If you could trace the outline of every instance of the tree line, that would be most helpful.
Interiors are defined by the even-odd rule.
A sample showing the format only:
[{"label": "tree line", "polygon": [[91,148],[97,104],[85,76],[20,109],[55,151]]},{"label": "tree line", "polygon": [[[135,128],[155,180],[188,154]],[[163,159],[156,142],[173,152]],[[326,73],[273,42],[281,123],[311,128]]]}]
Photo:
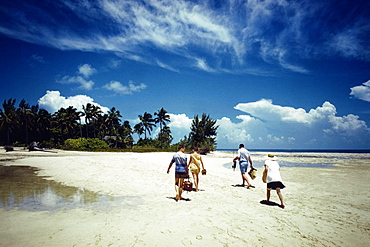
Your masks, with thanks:
[{"label": "tree line", "polygon": [[[153,114],[146,112],[138,116],[139,122],[132,127],[127,120],[122,122],[120,111],[113,107],[104,114],[100,107],[90,103],[82,106],[83,111],[78,111],[75,107],[61,108],[52,114],[36,105],[29,105],[24,98],[16,107],[16,99],[11,98],[3,101],[0,111],[0,145],[23,146],[27,146],[30,142],[34,141],[38,142],[40,147],[51,148],[63,148],[67,140],[82,138],[89,139],[97,139],[106,142],[110,148],[114,148],[131,149],[137,147],[145,147],[165,149],[169,149],[180,144],[182,144],[189,148],[196,146],[207,151],[215,150],[216,144],[217,129],[216,120],[212,120],[209,115],[203,113],[201,117],[195,115],[190,129],[190,133],[177,143],[172,144],[173,139],[170,128],[168,125],[171,121],[167,112],[163,107]],[[151,134],[155,127],[159,127],[158,133],[154,138]],[[134,141],[133,134],[137,134],[139,138],[137,142]]]}]

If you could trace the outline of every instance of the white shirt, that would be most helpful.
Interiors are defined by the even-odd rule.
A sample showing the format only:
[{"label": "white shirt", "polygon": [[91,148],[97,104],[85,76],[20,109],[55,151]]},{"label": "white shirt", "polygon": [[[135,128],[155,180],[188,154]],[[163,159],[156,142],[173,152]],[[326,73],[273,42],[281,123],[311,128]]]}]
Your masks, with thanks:
[{"label": "white shirt", "polygon": [[244,148],[240,148],[238,151],[239,162],[247,162],[245,161],[249,162],[249,158],[250,154],[248,150]]},{"label": "white shirt", "polygon": [[282,179],[280,173],[280,167],[277,161],[273,160],[266,160],[265,163],[268,169],[266,181],[267,183],[272,182],[282,182]]}]

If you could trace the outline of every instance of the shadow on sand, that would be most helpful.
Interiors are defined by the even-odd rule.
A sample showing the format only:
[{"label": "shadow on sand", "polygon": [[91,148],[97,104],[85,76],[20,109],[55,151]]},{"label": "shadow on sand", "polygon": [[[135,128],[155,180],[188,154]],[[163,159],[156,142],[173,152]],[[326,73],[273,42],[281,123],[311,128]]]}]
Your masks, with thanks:
[{"label": "shadow on sand", "polygon": [[[187,198],[181,198],[181,201],[191,201],[191,199]],[[175,200],[177,203],[178,200],[174,197],[166,197],[169,199]]]},{"label": "shadow on sand", "polygon": [[265,200],[261,200],[260,203],[265,205],[272,206],[276,206],[282,208],[284,207],[280,206],[281,205],[275,202]]}]

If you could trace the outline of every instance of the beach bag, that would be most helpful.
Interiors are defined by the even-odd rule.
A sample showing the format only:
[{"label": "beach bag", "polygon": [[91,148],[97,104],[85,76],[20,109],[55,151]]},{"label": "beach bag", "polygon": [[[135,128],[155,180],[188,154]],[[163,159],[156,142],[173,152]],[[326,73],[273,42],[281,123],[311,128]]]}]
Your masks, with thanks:
[{"label": "beach bag", "polygon": [[193,185],[189,178],[183,182],[183,190],[188,191],[192,191],[193,187]]},{"label": "beach bag", "polygon": [[251,168],[249,172],[248,173],[252,180],[254,180],[256,178],[256,174],[257,170],[256,168]]}]

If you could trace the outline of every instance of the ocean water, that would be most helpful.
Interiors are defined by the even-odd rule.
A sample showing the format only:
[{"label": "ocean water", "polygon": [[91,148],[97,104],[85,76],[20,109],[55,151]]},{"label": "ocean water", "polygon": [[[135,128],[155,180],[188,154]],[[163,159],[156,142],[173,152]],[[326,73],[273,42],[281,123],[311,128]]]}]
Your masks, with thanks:
[{"label": "ocean water", "polygon": [[[370,150],[333,150],[335,149],[325,150],[322,149],[318,150],[314,149],[310,150],[306,149],[276,149],[272,150],[260,149],[249,149],[252,159],[254,167],[263,167],[264,162],[267,158],[267,154],[270,153],[275,154],[278,162],[281,167],[329,167],[346,163],[367,162],[370,164]],[[222,153],[226,156],[235,157],[237,154],[237,149],[219,149],[216,151]],[[232,168],[232,162],[224,164],[224,168]]]},{"label": "ocean water", "polygon": [[[247,149],[251,152],[257,152],[276,153],[359,153],[370,154],[370,149]],[[218,149],[216,151],[232,152],[236,152],[239,150],[237,149]]]}]

